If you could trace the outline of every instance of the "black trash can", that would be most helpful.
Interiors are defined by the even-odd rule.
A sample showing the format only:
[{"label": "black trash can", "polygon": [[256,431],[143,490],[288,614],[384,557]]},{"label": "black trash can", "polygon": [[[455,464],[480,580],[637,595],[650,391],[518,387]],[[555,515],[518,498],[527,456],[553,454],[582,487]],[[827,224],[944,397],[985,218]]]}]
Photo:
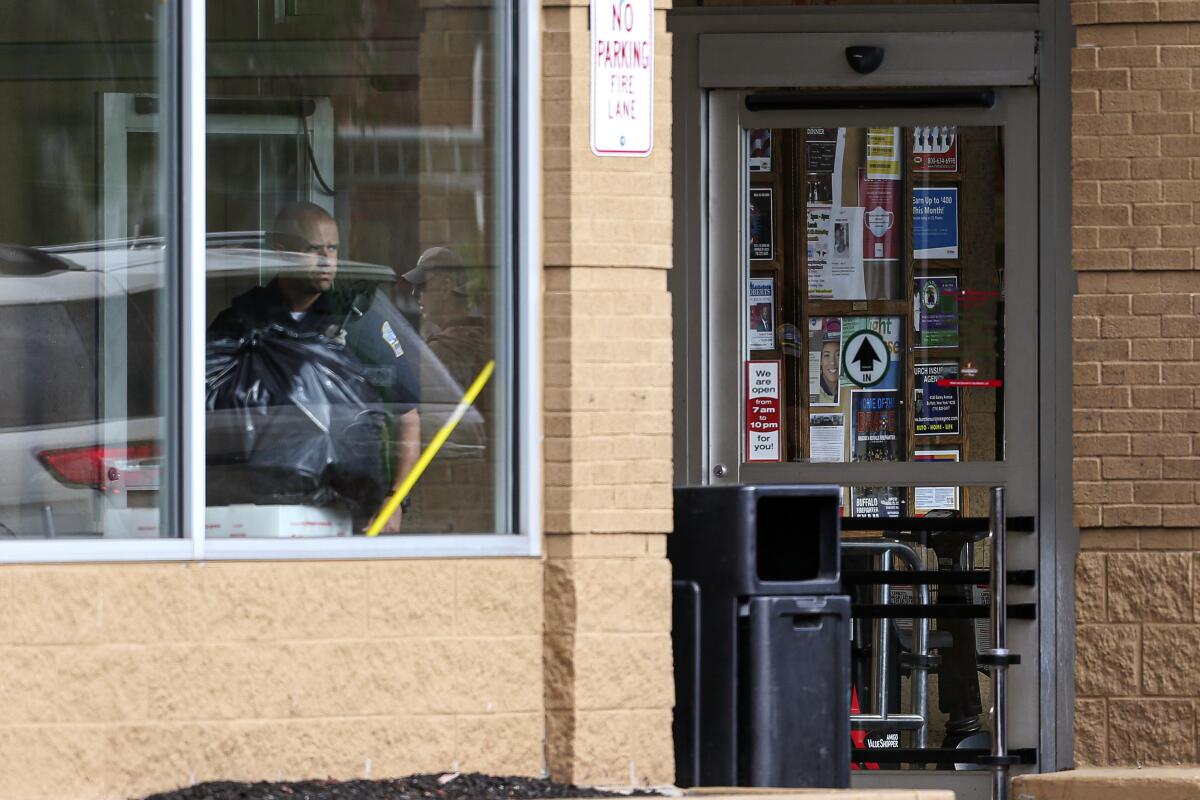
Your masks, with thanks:
[{"label": "black trash can", "polygon": [[838,488],[818,486],[679,487],[675,491],[675,529],[667,546],[674,573],[673,639],[676,691],[674,730],[678,786],[844,787],[849,785],[850,747],[849,599],[840,595]]}]

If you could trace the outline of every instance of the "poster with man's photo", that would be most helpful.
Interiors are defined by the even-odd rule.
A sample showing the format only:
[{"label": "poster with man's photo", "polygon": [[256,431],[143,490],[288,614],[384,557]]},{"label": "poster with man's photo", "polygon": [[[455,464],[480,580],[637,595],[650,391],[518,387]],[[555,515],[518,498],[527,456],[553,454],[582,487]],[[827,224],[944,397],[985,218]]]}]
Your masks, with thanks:
[{"label": "poster with man's photo", "polygon": [[914,433],[919,436],[954,435],[960,433],[959,388],[939,386],[938,380],[957,378],[960,372],[956,362],[919,364],[914,364],[915,382]]},{"label": "poster with man's photo", "polygon": [[770,277],[749,279],[748,304],[748,316],[749,322],[748,341],[750,350],[775,350],[774,279]]},{"label": "poster with man's photo", "polygon": [[773,235],[774,218],[773,209],[773,189],[769,187],[756,187],[749,190],[749,243],[751,260],[774,260]]},{"label": "poster with man's photo", "polygon": [[851,403],[852,447],[851,460],[855,462],[887,462],[899,460],[898,417],[898,401],[897,392],[893,390],[853,390]]},{"label": "poster with man's photo", "polygon": [[809,406],[840,406],[841,338],[841,317],[809,317],[809,328],[808,354]]}]

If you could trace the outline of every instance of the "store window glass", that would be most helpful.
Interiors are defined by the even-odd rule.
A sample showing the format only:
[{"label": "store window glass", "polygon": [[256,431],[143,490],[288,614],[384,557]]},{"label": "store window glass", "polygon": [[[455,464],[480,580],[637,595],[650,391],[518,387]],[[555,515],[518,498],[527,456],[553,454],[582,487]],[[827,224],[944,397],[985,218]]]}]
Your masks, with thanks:
[{"label": "store window glass", "polygon": [[[747,281],[746,359],[783,403],[765,403],[764,423],[772,425],[758,450],[753,430],[747,440],[746,460],[836,463],[1005,461],[1004,406],[1004,129],[947,125],[918,127],[819,127],[747,131]],[[875,487],[847,507],[924,513],[934,509],[962,511],[966,501],[958,491]]]},{"label": "store window glass", "polygon": [[154,0],[59,2],[22,3],[19,13],[6,14],[0,37],[6,56],[1,70],[0,168],[5,176],[0,192],[0,359],[5,375],[0,384],[0,539],[157,537],[163,441],[162,402],[164,234],[158,128],[151,124],[132,137],[110,138],[110,122],[130,112],[129,97],[157,92],[162,66],[161,3]]},{"label": "store window glass", "polygon": [[513,427],[508,421],[512,295],[508,183],[508,7],[501,2],[468,4],[346,0],[208,0],[207,135],[207,537],[271,538],[512,531],[510,492],[504,489]]}]

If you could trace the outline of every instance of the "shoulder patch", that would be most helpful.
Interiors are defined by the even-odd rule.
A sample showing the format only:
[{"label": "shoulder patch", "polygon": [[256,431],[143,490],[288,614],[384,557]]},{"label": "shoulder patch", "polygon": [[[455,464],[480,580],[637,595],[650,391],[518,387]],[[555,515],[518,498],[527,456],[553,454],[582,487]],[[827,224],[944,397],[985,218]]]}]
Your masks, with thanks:
[{"label": "shoulder patch", "polygon": [[404,352],[401,344],[397,336],[389,322],[383,321],[381,328],[381,334],[384,341],[392,350],[396,358],[403,356]]}]

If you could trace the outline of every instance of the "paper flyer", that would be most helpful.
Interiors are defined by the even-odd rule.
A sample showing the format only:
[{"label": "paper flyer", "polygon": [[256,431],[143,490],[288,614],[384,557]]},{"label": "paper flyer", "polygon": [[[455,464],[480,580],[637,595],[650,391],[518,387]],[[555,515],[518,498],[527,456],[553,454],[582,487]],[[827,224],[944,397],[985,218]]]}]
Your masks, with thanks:
[{"label": "paper flyer", "polygon": [[958,138],[956,126],[941,126],[939,127],[919,127],[913,129],[913,173],[958,173]]},{"label": "paper flyer", "polygon": [[956,276],[924,276],[914,278],[914,326],[916,335],[913,347],[921,349],[958,347],[959,343],[959,303],[958,280]]},{"label": "paper flyer", "polygon": [[810,209],[816,206],[829,206],[833,204],[834,192],[831,174],[808,174],[806,178],[807,188],[807,204]]},{"label": "paper flyer", "polygon": [[773,145],[771,129],[755,129],[750,131],[749,166],[749,171],[753,173],[770,173],[773,168]]},{"label": "paper flyer", "polygon": [[914,364],[915,390],[914,431],[917,436],[954,435],[960,433],[959,391],[958,387],[939,386],[938,381],[944,378],[957,378],[959,370],[957,362]]},{"label": "paper flyer", "polygon": [[773,189],[768,187],[754,187],[749,190],[749,214],[750,260],[774,260],[773,235],[774,216],[773,211]]},{"label": "paper flyer", "polygon": [[895,461],[899,460],[898,421],[898,399],[896,391],[882,390],[852,390],[851,413],[852,462],[878,462]]},{"label": "paper flyer", "polygon": [[845,436],[844,413],[822,413],[809,415],[809,456],[811,462],[828,463],[841,463],[845,461]]},{"label": "paper flyer", "polygon": [[806,128],[805,147],[806,172],[832,174],[836,163],[837,147],[839,128]]},{"label": "paper flyer", "polygon": [[775,350],[774,278],[751,278],[749,280],[748,305],[748,316],[749,322],[748,341],[750,350]]},{"label": "paper flyer", "polygon": [[806,212],[806,257],[809,290],[811,294],[814,283],[820,281],[825,269],[832,247],[832,208],[827,206],[815,207],[809,206]]},{"label": "paper flyer", "polygon": [[[959,510],[959,486],[943,486],[941,487],[915,487],[914,492],[914,514],[922,517],[934,509]],[[916,450],[913,457],[913,462],[959,462],[959,453],[957,449],[941,449],[939,450]]]},{"label": "paper flyer", "polygon": [[[849,316],[842,318],[842,337],[843,343],[847,342],[854,334],[862,330],[872,330],[882,338],[890,356],[881,380],[872,384],[872,389],[897,389],[900,368],[901,338],[901,317],[865,317]],[[853,360],[858,354],[843,351],[842,370],[842,385],[855,385],[846,369],[847,360]],[[873,365],[878,368],[884,365]]]},{"label": "paper flyer", "polygon": [[808,245],[808,287],[810,299],[856,300],[866,299],[866,289],[862,255],[863,239],[863,209],[859,207],[843,208],[809,208],[807,229]]},{"label": "paper flyer", "polygon": [[898,227],[901,183],[893,180],[870,180],[860,173],[860,202],[864,209],[863,222],[864,226],[863,257],[868,260],[895,261],[900,260],[900,231]]},{"label": "paper flyer", "polygon": [[958,205],[958,187],[913,187],[912,230],[914,259],[957,259],[959,254]]},{"label": "paper flyer", "polygon": [[841,333],[841,319],[836,317],[809,317],[808,373],[810,406],[840,406]]},{"label": "paper flyer", "polygon": [[884,128],[868,128],[866,145],[867,179],[900,181],[901,177],[901,152],[900,127],[886,127]]},{"label": "paper flyer", "polygon": [[893,487],[852,487],[851,491],[852,501],[852,516],[860,518],[899,518],[902,514],[901,488]]},{"label": "paper flyer", "polygon": [[780,360],[747,360],[746,365],[746,448],[745,461],[750,462],[777,462],[782,460],[781,429]]},{"label": "paper flyer", "polygon": [[807,128],[805,143],[805,166],[807,190],[807,201],[809,205],[841,205],[841,179],[844,154],[846,133],[844,128]]}]

